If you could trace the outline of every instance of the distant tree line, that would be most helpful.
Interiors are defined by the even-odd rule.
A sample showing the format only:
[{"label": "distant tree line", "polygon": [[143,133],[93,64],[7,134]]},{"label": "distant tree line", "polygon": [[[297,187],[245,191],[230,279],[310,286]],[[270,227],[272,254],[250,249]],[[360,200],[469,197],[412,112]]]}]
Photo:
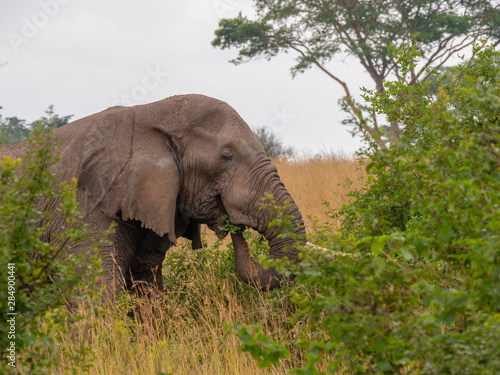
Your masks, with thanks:
[{"label": "distant tree line", "polygon": [[37,124],[42,123],[46,124],[49,129],[56,129],[69,123],[73,115],[61,116],[55,113],[53,105],[49,105],[48,109],[45,112],[45,116],[43,116],[38,120],[29,123],[25,120],[17,117],[4,117],[0,114],[0,144],[15,144],[27,140]]}]

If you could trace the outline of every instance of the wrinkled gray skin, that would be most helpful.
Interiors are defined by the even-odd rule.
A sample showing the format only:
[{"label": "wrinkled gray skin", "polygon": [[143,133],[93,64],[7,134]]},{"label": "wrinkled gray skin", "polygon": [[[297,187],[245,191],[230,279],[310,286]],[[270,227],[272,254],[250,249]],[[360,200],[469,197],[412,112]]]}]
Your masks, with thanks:
[{"label": "wrinkled gray skin", "polygon": [[[267,228],[273,218],[267,210],[259,210],[260,198],[267,192],[273,194],[278,205],[290,200],[291,205],[285,214],[295,217],[295,232],[303,238],[304,230],[301,214],[280,179],[259,141],[234,109],[219,100],[199,95],[173,96],[154,103],[129,107],[114,107],[66,125],[53,133],[54,140],[61,141],[61,161],[54,166],[54,170],[64,170],[60,179],[69,180],[75,176],[78,180],[78,200],[80,210],[94,230],[105,229],[113,222],[117,223],[111,246],[102,248],[102,261],[108,293],[113,294],[132,286],[132,281],[144,281],[163,290],[161,270],[166,251],[182,236],[192,239],[194,248],[201,248],[200,224],[204,223],[220,235],[221,216],[228,214],[231,223],[251,227],[265,236],[270,244],[270,257],[297,260],[298,255],[293,246],[284,252],[283,247],[293,245],[293,241],[278,238],[279,230]],[[245,240],[238,234],[232,234],[237,269],[240,277],[246,282],[265,289],[277,288],[282,278],[272,267],[266,270],[251,260]],[[0,147],[0,155],[23,157],[25,144]],[[62,226],[57,216],[50,224],[46,238],[53,238]]]}]

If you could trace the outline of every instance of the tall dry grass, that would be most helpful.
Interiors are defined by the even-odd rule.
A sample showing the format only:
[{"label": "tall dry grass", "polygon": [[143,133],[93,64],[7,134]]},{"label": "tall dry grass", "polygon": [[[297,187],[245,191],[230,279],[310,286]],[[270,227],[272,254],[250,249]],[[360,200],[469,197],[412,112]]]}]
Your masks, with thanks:
[{"label": "tall dry grass", "polygon": [[[290,161],[285,159],[273,161],[283,182],[297,204],[309,228],[314,231],[316,222],[321,223],[328,221],[333,225],[337,225],[338,221],[330,219],[326,213],[329,210],[337,209],[347,202],[347,195],[350,191],[359,189],[362,185],[365,177],[364,164],[360,164],[353,155],[345,154],[321,153],[314,156]],[[324,202],[329,202],[329,208],[325,207]]]},{"label": "tall dry grass", "polygon": [[[166,295],[157,293],[151,298],[143,299],[130,295],[122,295],[118,302],[103,306],[96,298],[83,302],[80,306],[81,320],[68,331],[59,333],[56,346],[48,355],[56,365],[51,369],[52,373],[68,374],[72,373],[97,375],[124,374],[285,374],[286,370],[303,362],[303,355],[296,354],[292,361],[284,361],[272,369],[260,369],[250,355],[239,352],[241,344],[235,335],[226,335],[228,322],[246,325],[258,324],[263,327],[263,332],[279,342],[285,343],[293,339],[288,319],[292,314],[285,293],[274,294],[279,297],[270,300],[269,295],[242,283],[234,273],[221,273],[227,266],[227,259],[212,252],[208,261],[201,268],[198,255],[187,248],[175,248],[171,254],[173,267],[165,266],[166,280],[177,280],[168,285]],[[82,363],[75,359],[83,352],[87,352],[86,358]],[[134,320],[127,316],[129,311],[134,311]],[[180,267],[185,273],[179,276]]]},{"label": "tall dry grass", "polygon": [[[67,330],[56,333],[57,344],[50,353],[40,353],[49,357],[54,364],[51,374],[87,374],[94,375],[127,374],[284,374],[289,368],[305,365],[305,352],[292,346],[292,360],[282,360],[278,366],[268,369],[260,369],[250,355],[239,351],[241,344],[233,334],[226,335],[226,323],[257,324],[263,327],[263,332],[282,344],[292,342],[300,335],[310,336],[316,333],[304,331],[299,323],[291,324],[288,318],[293,317],[294,309],[288,298],[287,289],[264,293],[240,282],[236,275],[232,254],[225,244],[215,244],[213,236],[205,236],[211,246],[196,252],[184,245],[169,250],[164,266],[164,276],[167,292],[148,299],[139,299],[128,293],[112,304],[103,306],[97,299],[88,299],[80,305],[82,319]],[[345,201],[347,192],[360,184],[359,180],[363,175],[354,157],[324,154],[313,158],[293,161],[284,160],[275,162],[283,181],[300,208],[309,227],[314,230],[314,221],[326,222],[324,201],[329,201],[332,208],[338,208]],[[82,352],[86,353],[84,362],[76,359]],[[352,185],[341,186],[346,179],[353,180]],[[126,316],[132,309],[135,313],[135,320]]]}]

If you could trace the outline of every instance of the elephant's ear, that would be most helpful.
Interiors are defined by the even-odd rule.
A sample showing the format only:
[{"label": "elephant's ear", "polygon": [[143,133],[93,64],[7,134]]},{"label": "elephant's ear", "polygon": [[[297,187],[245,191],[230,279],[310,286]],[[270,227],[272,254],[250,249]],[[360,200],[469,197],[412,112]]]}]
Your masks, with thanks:
[{"label": "elephant's ear", "polygon": [[175,225],[176,203],[180,188],[180,171],[173,150],[169,147],[164,134],[144,132],[135,123],[133,110],[125,108],[107,110],[96,115],[96,120],[86,138],[78,181],[79,188],[86,192],[89,202],[86,209],[93,209],[95,204],[104,213],[113,216],[121,212],[122,220],[139,220],[143,227],[151,229],[160,236],[167,234],[172,243],[176,243]]},{"label": "elephant's ear", "polygon": [[202,248],[201,232],[201,228],[200,224],[191,221],[188,226],[188,227],[182,236],[192,241],[192,249],[198,249]]}]

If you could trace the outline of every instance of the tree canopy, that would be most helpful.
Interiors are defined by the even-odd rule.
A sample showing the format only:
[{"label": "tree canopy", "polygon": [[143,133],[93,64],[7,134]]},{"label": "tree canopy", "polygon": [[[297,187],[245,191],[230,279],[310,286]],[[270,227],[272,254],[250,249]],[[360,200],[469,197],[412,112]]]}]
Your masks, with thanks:
[{"label": "tree canopy", "polygon": [[[500,38],[500,6],[498,0],[391,0],[387,1],[357,0],[255,0],[256,16],[253,20],[241,14],[235,18],[221,20],[211,45],[221,48],[239,48],[238,56],[230,62],[238,64],[260,57],[270,59],[278,54],[292,51],[297,54],[296,63],[290,68],[293,76],[315,66],[341,85],[344,91],[347,107],[361,121],[361,109],[354,101],[347,83],[326,64],[335,56],[354,56],[371,77],[379,94],[384,91],[384,80],[391,75],[400,78],[400,68],[394,59],[393,50],[407,44],[417,45],[422,57],[421,63],[411,69],[409,84],[414,85],[429,78],[431,74],[427,68],[440,68],[460,51],[469,50],[481,38],[489,38],[497,44]],[[370,125],[363,119],[363,130],[381,143],[380,134],[384,130],[375,119]],[[398,123],[392,122],[387,135],[392,142],[400,137]]]}]

